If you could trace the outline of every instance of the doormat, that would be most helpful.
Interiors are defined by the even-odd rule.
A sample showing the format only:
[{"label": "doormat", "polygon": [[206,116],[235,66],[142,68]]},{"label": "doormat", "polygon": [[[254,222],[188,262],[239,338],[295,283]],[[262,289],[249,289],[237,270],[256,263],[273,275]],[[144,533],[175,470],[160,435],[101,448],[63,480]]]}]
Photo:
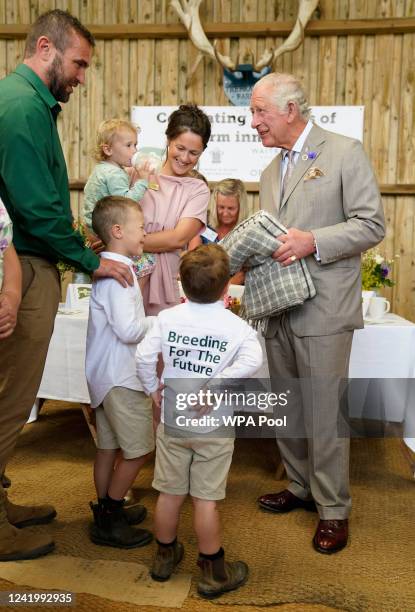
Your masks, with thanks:
[{"label": "doormat", "polygon": [[147,605],[175,608],[181,607],[189,592],[191,580],[191,576],[187,574],[181,574],[173,575],[170,580],[162,583],[153,581],[150,577],[148,569],[145,565],[137,563],[103,560],[91,560],[73,556],[50,555],[46,557],[34,560],[0,563],[0,577],[17,585],[25,585],[39,589],[62,590],[77,593],[88,593],[106,599],[131,603],[142,606]]}]

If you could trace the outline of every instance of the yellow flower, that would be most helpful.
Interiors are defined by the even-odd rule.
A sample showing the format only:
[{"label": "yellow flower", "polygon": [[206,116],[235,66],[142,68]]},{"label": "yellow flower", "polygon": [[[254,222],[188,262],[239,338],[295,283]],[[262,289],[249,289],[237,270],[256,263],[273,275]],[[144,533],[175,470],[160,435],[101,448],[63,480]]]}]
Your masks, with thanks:
[{"label": "yellow flower", "polygon": [[392,287],[394,284],[389,275],[394,261],[393,259],[388,260],[381,255],[377,248],[373,248],[363,253],[361,263],[362,289],[365,290],[372,290],[384,287]]}]

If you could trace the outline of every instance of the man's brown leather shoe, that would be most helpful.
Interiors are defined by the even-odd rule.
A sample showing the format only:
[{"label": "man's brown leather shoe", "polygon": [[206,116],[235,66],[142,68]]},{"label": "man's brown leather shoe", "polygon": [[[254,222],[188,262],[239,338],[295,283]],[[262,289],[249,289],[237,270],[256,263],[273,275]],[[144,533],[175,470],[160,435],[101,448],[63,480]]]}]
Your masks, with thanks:
[{"label": "man's brown leather shoe", "polygon": [[348,520],[335,520],[320,520],[313,540],[313,547],[319,552],[325,554],[331,554],[339,551],[346,546],[348,539]]},{"label": "man's brown leather shoe", "polygon": [[46,524],[52,521],[56,516],[56,511],[54,507],[50,505],[28,506],[23,506],[12,503],[8,498],[5,491],[5,508],[7,515],[8,522],[18,528],[22,528],[34,525]]},{"label": "man's brown leather shoe", "polygon": [[311,500],[304,500],[292,494],[289,490],[285,489],[279,493],[262,495],[258,500],[259,506],[266,510],[277,513],[286,513],[292,511],[292,510],[301,508],[310,511],[316,511],[315,501]]}]

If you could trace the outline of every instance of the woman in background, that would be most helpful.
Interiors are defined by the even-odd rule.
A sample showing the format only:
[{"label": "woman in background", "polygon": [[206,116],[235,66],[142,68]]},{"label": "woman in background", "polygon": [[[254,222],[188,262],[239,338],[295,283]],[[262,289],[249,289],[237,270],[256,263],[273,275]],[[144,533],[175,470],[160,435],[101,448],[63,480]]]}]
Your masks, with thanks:
[{"label": "woman in background", "polygon": [[[227,178],[218,182],[213,191],[212,197],[213,205],[213,223],[211,228],[209,225],[205,231],[190,241],[188,249],[191,250],[202,244],[212,242],[218,242],[228,234],[238,223],[247,217],[247,195],[245,187],[242,181],[238,179]],[[231,279],[231,284],[244,284],[244,272],[242,271],[234,275]]]},{"label": "woman in background", "polygon": [[232,230],[238,223],[246,218],[247,214],[247,194],[242,180],[229,178],[230,179],[224,179],[217,184],[213,191],[213,200],[215,204],[213,221],[215,229],[218,235],[219,241]]}]

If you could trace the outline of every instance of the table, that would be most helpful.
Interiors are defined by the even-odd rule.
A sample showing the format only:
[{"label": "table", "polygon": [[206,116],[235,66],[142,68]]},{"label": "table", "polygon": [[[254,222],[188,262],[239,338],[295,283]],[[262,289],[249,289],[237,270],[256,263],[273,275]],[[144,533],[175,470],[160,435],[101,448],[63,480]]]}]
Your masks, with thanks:
[{"label": "table", "polygon": [[[361,384],[352,387],[350,399],[351,416],[373,418],[405,424],[405,437],[415,439],[415,324],[393,314],[387,314],[379,324],[366,324],[364,329],[355,331],[353,340],[349,372],[349,378],[362,380]],[[86,332],[88,315],[86,311],[73,314],[63,314],[64,309],[60,309],[56,317],[54,331],[49,348],[44,372],[38,394],[39,398],[85,403],[90,401],[84,372]],[[266,360],[258,377],[269,378],[268,367]]]},{"label": "table", "polygon": [[44,399],[50,399],[89,404],[90,400],[85,375],[85,351],[88,311],[66,311],[74,314],[63,314],[66,310],[61,306],[56,316],[54,330],[49,347],[44,371],[40,387],[37,396]]},{"label": "table", "polygon": [[415,325],[396,315],[388,313],[379,324],[366,324],[364,329],[354,334],[349,372],[349,379],[362,379],[361,385],[352,385],[349,400],[350,416],[373,418],[378,420],[404,423],[403,435],[406,443],[415,451]]}]

